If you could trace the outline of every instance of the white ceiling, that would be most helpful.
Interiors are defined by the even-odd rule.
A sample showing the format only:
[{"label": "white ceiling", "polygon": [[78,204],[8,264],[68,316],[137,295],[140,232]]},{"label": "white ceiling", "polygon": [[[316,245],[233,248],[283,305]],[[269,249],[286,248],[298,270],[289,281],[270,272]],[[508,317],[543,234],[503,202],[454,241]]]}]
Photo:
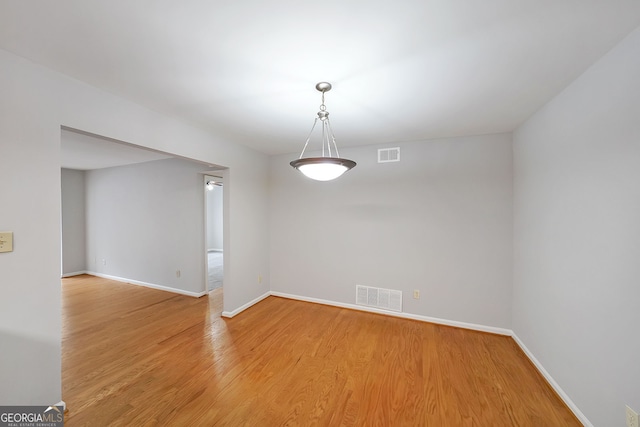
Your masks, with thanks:
[{"label": "white ceiling", "polygon": [[179,116],[228,139],[270,154],[299,152],[321,101],[314,85],[324,79],[335,86],[325,99],[339,146],[418,140],[450,136],[512,131],[640,23],[640,0],[629,0],[326,0],[322,2],[303,0],[180,0],[55,0],[0,0],[0,47],[161,112]]}]

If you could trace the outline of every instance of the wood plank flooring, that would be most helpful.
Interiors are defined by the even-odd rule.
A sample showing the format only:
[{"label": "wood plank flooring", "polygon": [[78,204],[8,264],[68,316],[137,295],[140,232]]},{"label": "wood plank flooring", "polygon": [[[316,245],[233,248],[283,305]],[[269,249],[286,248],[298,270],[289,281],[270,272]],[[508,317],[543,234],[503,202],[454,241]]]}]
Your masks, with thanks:
[{"label": "wood plank flooring", "polygon": [[63,397],[69,409],[65,421],[65,426],[312,426],[581,426],[540,375],[511,338],[472,331],[274,297],[266,299],[232,319],[220,318],[222,289],[198,299],[84,275],[63,279]]}]

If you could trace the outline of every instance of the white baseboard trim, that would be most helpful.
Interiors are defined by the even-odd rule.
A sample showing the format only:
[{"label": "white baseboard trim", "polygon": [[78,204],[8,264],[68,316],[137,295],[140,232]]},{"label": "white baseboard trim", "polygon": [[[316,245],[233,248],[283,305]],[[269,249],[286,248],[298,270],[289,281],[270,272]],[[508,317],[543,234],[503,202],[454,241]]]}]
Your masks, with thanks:
[{"label": "white baseboard trim", "polygon": [[585,427],[593,427],[593,425],[558,384],[533,354],[519,338],[515,333],[511,333],[514,340],[554,390],[579,420]]},{"label": "white baseboard trim", "polygon": [[117,281],[151,288],[189,296],[198,298],[203,296],[208,293],[204,291],[200,292],[195,292],[159,285],[125,278],[93,272],[88,271],[86,274]]},{"label": "white baseboard trim", "polygon": [[80,271],[68,273],[65,273],[60,277],[64,278],[76,276],[84,274],[88,274],[89,273],[85,270],[81,271]]},{"label": "white baseboard trim", "polygon": [[332,301],[272,291],[269,293],[274,296],[303,301],[362,311],[409,319],[444,325],[485,332],[501,335],[511,336],[514,333],[510,330],[506,329],[469,323],[449,320],[408,313],[388,311],[370,307]]},{"label": "white baseboard trim", "polygon": [[247,303],[240,307],[230,312],[226,311],[221,312],[221,316],[227,318],[231,318],[235,316],[245,310],[261,301],[266,298],[270,296],[271,294],[272,293],[268,292],[264,294]]}]

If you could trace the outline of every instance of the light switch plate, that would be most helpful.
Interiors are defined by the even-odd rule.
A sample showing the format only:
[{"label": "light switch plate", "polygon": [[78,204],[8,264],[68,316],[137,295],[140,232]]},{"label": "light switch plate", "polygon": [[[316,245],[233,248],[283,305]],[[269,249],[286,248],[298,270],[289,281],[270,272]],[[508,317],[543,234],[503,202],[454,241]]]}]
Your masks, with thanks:
[{"label": "light switch plate", "polygon": [[639,419],[638,414],[632,409],[628,406],[626,406],[626,414],[627,426],[630,427],[639,427],[638,422],[639,424]]},{"label": "light switch plate", "polygon": [[13,250],[13,232],[0,232],[0,252],[12,252]]}]

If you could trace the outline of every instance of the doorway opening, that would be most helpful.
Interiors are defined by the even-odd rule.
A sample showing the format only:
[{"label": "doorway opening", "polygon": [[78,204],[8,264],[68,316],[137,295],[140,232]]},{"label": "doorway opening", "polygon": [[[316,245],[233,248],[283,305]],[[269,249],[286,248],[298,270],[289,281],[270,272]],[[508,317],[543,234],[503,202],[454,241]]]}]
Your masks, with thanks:
[{"label": "doorway opening", "polygon": [[[210,228],[218,237],[220,243],[205,247],[207,230],[206,205],[203,195],[203,176],[215,182],[214,196],[222,194],[222,177],[227,177],[225,167],[174,155],[62,126],[60,139],[62,200],[61,205],[61,275],[65,277],[88,274],[196,297],[208,294],[208,259],[202,257],[203,248],[214,249],[219,259],[211,262],[214,278],[211,288],[222,285],[222,203],[213,202],[212,214],[216,212],[215,206],[220,205],[220,210]],[[123,199],[131,211],[126,215],[119,215]],[[167,198],[175,202],[165,207]],[[172,244],[166,245],[167,238]]]},{"label": "doorway opening", "polygon": [[206,246],[205,261],[207,269],[207,282],[206,291],[210,292],[223,287],[224,270],[223,205],[224,179],[220,174],[204,174],[204,181],[205,203],[205,238]]}]

